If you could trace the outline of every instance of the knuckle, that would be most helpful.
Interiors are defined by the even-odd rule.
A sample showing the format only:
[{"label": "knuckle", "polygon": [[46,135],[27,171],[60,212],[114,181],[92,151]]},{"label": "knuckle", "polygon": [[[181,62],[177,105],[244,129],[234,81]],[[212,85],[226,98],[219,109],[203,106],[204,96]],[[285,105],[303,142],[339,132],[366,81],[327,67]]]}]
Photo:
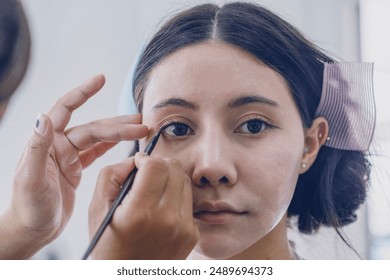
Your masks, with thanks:
[{"label": "knuckle", "polygon": [[179,224],[179,222],[176,216],[172,215],[168,217],[167,217],[165,221],[165,226],[167,230],[171,231],[175,231],[177,228]]},{"label": "knuckle", "polygon": [[89,137],[92,143],[95,143],[100,142],[100,138],[96,135],[97,133],[97,131],[91,127],[86,131],[88,131]]},{"label": "knuckle", "polygon": [[99,173],[99,180],[103,180],[111,177],[113,173],[113,168],[115,167],[111,166],[107,166],[103,168],[102,168]]},{"label": "knuckle", "polygon": [[184,223],[180,229],[180,230],[177,235],[177,239],[182,241],[184,243],[192,245],[195,245],[199,238],[199,236],[197,228],[193,226],[191,222],[188,221]]},{"label": "knuckle", "polygon": [[156,225],[158,229],[160,232],[170,236],[174,236],[177,235],[178,225],[179,224],[177,219],[178,218],[173,215],[168,213],[164,213],[164,211],[161,211],[158,219],[156,219]]},{"label": "knuckle", "polygon": [[114,139],[118,141],[121,140],[125,140],[126,138],[124,133],[123,132],[123,131],[117,129],[114,134]]},{"label": "knuckle", "polygon": [[149,213],[145,211],[141,212],[136,215],[135,214],[131,220],[131,223],[132,227],[136,228],[141,232],[147,232],[152,231],[155,225],[155,224]]},{"label": "knuckle", "polygon": [[72,113],[76,108],[76,107],[72,105],[63,97],[61,98],[57,101],[57,104],[61,106],[66,109],[69,113]]},{"label": "knuckle", "polygon": [[33,136],[34,137],[31,137],[28,143],[27,148],[28,153],[33,154],[35,154],[39,152],[45,145],[44,141],[42,141],[42,139],[37,138]]},{"label": "knuckle", "polygon": [[187,224],[182,230],[179,235],[178,239],[185,244],[192,247],[193,246],[196,244],[199,238],[199,235],[197,229],[195,231],[193,226]]},{"label": "knuckle", "polygon": [[112,165],[105,167],[99,171],[98,182],[102,185],[108,187],[120,187],[123,183],[124,178],[122,178],[117,169],[118,168],[118,164],[114,165]]}]

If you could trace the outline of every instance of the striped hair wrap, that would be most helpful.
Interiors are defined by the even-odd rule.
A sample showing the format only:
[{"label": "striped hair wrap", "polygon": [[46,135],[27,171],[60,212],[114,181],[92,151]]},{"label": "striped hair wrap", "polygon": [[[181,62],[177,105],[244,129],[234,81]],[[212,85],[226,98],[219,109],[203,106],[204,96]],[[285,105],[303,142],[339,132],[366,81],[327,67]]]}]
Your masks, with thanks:
[{"label": "striped hair wrap", "polygon": [[376,116],[375,104],[373,88],[373,63],[362,63],[339,62],[335,63],[324,63],[323,84],[321,99],[315,115],[324,117],[329,122],[329,138],[324,145],[333,148],[345,150],[364,151],[368,150],[372,140],[374,132]]}]

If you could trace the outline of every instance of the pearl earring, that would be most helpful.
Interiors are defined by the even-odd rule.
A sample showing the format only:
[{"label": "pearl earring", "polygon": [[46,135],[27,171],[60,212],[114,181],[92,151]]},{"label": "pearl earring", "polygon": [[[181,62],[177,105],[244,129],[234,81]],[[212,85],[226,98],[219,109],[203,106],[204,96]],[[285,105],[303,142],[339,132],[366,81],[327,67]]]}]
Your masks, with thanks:
[{"label": "pearl earring", "polygon": [[305,169],[307,165],[305,164],[307,163],[302,163],[301,166],[304,170]]}]

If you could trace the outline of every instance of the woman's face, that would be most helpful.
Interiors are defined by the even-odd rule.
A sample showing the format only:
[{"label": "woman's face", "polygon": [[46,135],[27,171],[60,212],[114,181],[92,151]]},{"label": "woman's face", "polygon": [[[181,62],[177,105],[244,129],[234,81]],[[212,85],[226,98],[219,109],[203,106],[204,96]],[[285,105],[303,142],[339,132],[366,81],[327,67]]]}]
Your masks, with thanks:
[{"label": "woman's face", "polygon": [[[155,155],[177,158],[192,181],[193,195],[193,215],[200,231],[200,239],[195,249],[197,253],[213,258],[229,258],[241,253],[267,236],[281,221],[290,203],[300,171],[304,147],[304,132],[299,114],[287,85],[283,77],[242,50],[222,43],[209,42],[186,47],[172,54],[155,67],[151,73],[144,95],[143,120],[155,133],[161,126],[172,123],[164,132],[154,152]],[[141,141],[141,148],[146,144]]]}]

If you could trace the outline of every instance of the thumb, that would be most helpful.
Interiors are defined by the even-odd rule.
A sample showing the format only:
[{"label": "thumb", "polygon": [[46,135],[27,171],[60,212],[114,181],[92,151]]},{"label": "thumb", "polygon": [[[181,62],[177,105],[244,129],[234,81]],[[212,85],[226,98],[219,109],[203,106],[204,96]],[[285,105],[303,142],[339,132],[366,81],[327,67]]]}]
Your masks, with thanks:
[{"label": "thumb", "polygon": [[45,170],[49,152],[49,150],[53,143],[54,135],[53,126],[51,121],[49,117],[41,113],[40,113],[37,118],[35,126],[34,131],[29,140],[23,157],[22,164],[26,168],[33,174],[42,174],[43,170]]}]

